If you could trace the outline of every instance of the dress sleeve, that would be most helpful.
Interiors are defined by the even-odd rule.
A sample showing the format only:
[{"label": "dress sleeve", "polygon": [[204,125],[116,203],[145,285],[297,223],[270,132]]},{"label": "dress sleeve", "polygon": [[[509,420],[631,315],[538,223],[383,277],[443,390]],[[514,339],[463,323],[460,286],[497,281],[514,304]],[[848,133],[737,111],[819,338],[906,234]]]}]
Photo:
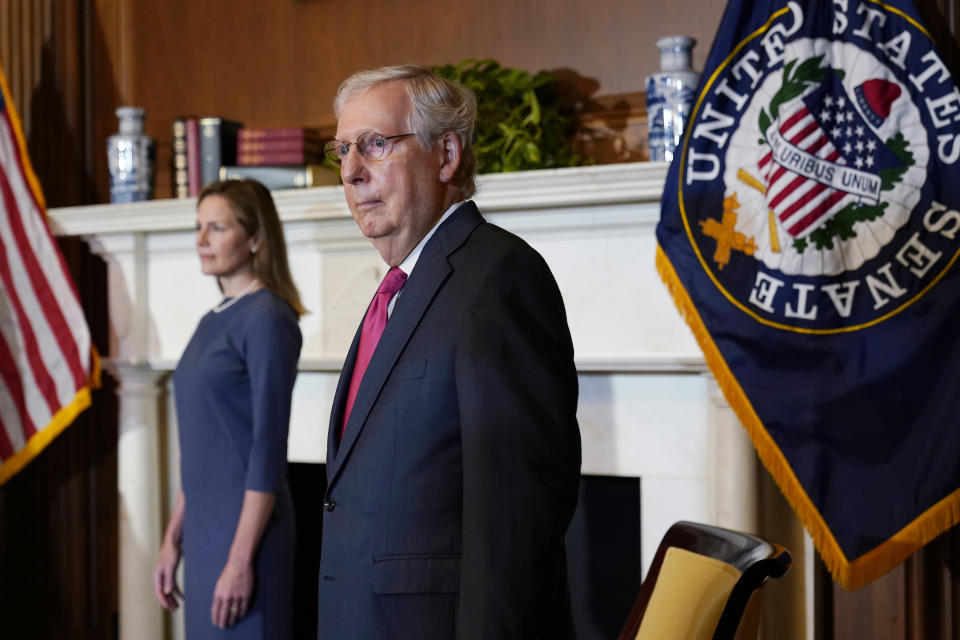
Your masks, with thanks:
[{"label": "dress sleeve", "polygon": [[504,256],[489,268],[477,287],[475,300],[462,325],[457,348],[456,374],[461,426],[463,466],[463,540],[458,638],[539,637],[545,612],[567,588],[563,564],[563,537],[577,502],[581,454],[580,435],[576,417],[578,386],[571,340],[560,292],[542,257],[529,249]]},{"label": "dress sleeve", "polygon": [[293,386],[297,373],[297,365],[302,342],[302,336],[294,314],[271,304],[263,313],[257,315],[248,328],[244,346],[246,363],[250,384],[252,416],[252,438],[244,489],[273,493],[285,476],[287,461],[287,443]]}]

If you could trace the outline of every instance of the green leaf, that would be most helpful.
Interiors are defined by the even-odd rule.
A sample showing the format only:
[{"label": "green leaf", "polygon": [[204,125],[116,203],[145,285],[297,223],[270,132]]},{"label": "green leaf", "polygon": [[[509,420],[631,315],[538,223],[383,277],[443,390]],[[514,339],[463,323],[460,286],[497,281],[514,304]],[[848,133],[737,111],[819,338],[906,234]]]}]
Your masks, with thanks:
[{"label": "green leaf", "polygon": [[526,157],[529,162],[535,164],[539,163],[541,158],[540,150],[538,146],[532,142],[527,142],[524,148]]},{"label": "green leaf", "polygon": [[478,101],[474,148],[479,167],[486,172],[490,172],[577,165],[591,162],[573,153],[572,140],[575,118],[557,101],[556,76],[548,71],[528,72],[521,69],[502,66],[491,58],[477,59],[468,58],[454,65],[446,64],[434,68],[437,74],[457,81],[474,91]]},{"label": "green leaf", "polygon": [[765,134],[771,123],[771,120],[765,109],[761,108],[758,120],[758,125],[761,132]]},{"label": "green leaf", "polygon": [[907,166],[913,166],[915,162],[913,154],[909,149],[909,145],[901,132],[897,132],[894,137],[886,141],[886,146]]},{"label": "green leaf", "polygon": [[877,172],[881,179],[881,188],[885,190],[890,189],[897,183],[901,181],[903,176],[907,169],[915,164],[913,153],[909,149],[909,145],[901,132],[897,132],[894,137],[887,140],[885,144],[890,150],[903,164],[898,167],[890,167],[882,169]]},{"label": "green leaf", "polygon": [[819,250],[833,250],[833,238],[850,239],[857,236],[853,229],[856,223],[862,221],[872,221],[883,215],[888,203],[880,203],[876,205],[862,205],[855,203],[850,203],[818,229],[811,233],[809,237]]},{"label": "green leaf", "polygon": [[785,80],[791,76],[792,70],[796,63],[796,59],[789,61],[784,65],[782,74]]},{"label": "green leaf", "polygon": [[795,79],[812,82],[817,82],[821,81],[825,73],[826,69],[820,66],[825,55],[821,55],[805,60],[796,69]]},{"label": "green leaf", "polygon": [[524,102],[529,108],[529,114],[522,120],[522,126],[533,125],[539,125],[541,122],[541,113],[540,104],[535,93],[532,89],[529,89],[524,92]]}]

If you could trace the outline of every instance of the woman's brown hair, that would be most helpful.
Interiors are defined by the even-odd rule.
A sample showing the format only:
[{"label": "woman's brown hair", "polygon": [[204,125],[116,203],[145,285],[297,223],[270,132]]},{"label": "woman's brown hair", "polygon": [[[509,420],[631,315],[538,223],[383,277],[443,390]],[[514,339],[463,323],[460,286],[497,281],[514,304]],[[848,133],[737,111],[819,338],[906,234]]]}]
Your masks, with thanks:
[{"label": "woman's brown hair", "polygon": [[290,273],[283,230],[275,205],[269,190],[262,184],[253,179],[219,181],[207,185],[198,196],[197,205],[210,195],[217,195],[226,199],[236,218],[248,237],[260,237],[260,243],[251,259],[251,272],[263,285],[289,304],[299,317],[307,313],[300,300],[299,293]]}]

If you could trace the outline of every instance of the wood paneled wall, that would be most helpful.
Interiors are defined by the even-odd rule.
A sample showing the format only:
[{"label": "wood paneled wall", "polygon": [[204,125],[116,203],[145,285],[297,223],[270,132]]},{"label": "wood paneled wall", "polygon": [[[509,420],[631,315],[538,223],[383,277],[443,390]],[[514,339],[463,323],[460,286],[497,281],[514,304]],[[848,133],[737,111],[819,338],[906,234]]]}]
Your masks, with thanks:
[{"label": "wood paneled wall", "polygon": [[44,44],[50,40],[52,35],[53,0],[30,0],[0,3],[0,57],[7,72],[6,79],[11,90],[18,113],[23,114],[24,126],[29,129],[30,99],[35,87],[39,85],[42,74],[41,58]]},{"label": "wood paneled wall", "polygon": [[[725,4],[716,0],[590,0],[476,0],[468,2],[372,0],[362,3],[303,0],[0,0],[0,55],[17,110],[22,118],[31,155],[50,207],[108,201],[105,140],[117,128],[113,110],[124,103],[147,108],[147,132],[159,142],[157,197],[169,197],[170,120],[181,115],[220,115],[255,125],[326,125],[332,121],[331,99],[340,81],[357,69],[406,62],[440,64],[472,57],[492,57],[507,65],[531,70],[558,70],[590,98],[642,91],[644,76],[659,67],[655,37],[680,32],[698,38],[693,65],[701,69]],[[115,408],[111,394],[100,392],[94,406],[36,461],[0,490],[0,619],[35,626],[12,627],[30,637],[110,638],[116,605],[116,557]],[[953,530],[886,577],[853,594],[833,586],[820,569],[815,638],[822,640],[869,637],[884,640],[960,640],[960,533]],[[955,73],[960,59],[950,35],[960,23],[958,0],[917,0]],[[96,307],[103,290],[101,266],[75,247],[68,253],[86,302]]]},{"label": "wood paneled wall", "polygon": [[79,204],[91,201],[87,162],[89,136],[85,101],[86,85],[83,24],[86,8],[83,0],[6,0],[0,4],[0,55],[14,104],[21,119],[33,163],[50,206]]},{"label": "wood paneled wall", "polygon": [[832,587],[831,638],[838,640],[849,638],[868,638],[872,640],[960,640],[960,530],[955,527],[935,540],[884,577],[857,591],[847,592],[836,585]]},{"label": "wood paneled wall", "polygon": [[[332,122],[331,100],[340,82],[357,69],[409,62],[429,65],[456,62],[466,58],[492,57],[504,64],[530,70],[560,70],[588,96],[640,92],[645,75],[660,68],[655,38],[669,33],[689,33],[701,42],[695,50],[695,66],[702,66],[723,6],[713,0],[673,0],[668,11],[654,0],[563,0],[518,2],[511,0],[472,2],[370,0],[361,4],[315,0],[276,0],[238,3],[231,0],[136,2],[113,0],[111,8],[130,29],[127,37],[110,38],[109,29],[115,17],[99,25],[107,47],[115,47],[118,57],[112,73],[121,100],[147,108],[146,131],[158,140],[158,197],[169,196],[170,121],[180,115],[220,115],[254,125],[324,125]],[[93,113],[95,145],[117,128],[110,105],[100,103]]]}]

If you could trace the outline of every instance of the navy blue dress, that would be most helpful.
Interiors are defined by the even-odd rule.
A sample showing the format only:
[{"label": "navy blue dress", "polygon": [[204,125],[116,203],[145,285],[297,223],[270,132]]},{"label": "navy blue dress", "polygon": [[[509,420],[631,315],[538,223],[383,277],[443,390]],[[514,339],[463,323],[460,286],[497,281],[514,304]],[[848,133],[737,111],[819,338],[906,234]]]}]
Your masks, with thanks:
[{"label": "navy blue dress", "polygon": [[[288,427],[292,392],[302,340],[297,317],[289,305],[266,288],[245,296],[220,313],[209,312],[201,320],[173,374],[181,450],[181,481],[186,501],[182,543],[184,562],[184,598],[187,640],[291,638],[294,527],[292,504],[286,479]],[[210,614],[215,585],[225,565],[241,511],[245,490],[274,493],[277,499],[257,552],[254,594],[247,615],[231,628],[219,629],[212,624]]]}]

